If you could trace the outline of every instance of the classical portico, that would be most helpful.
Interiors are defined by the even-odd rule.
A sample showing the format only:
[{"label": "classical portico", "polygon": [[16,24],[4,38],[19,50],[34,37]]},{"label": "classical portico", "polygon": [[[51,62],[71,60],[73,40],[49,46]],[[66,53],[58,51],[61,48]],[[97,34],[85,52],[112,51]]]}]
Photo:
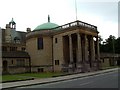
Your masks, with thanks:
[{"label": "classical portico", "polygon": [[[99,68],[99,50],[98,33],[96,29],[95,25],[93,29],[93,25],[87,24],[79,21],[75,21],[77,22],[74,22],[74,25],[72,25],[73,23],[72,23],[68,25],[64,26],[65,28],[64,32],[59,33],[55,38],[61,38],[61,46],[58,48],[61,48],[63,53],[60,57],[64,56],[63,57],[61,61],[60,60],[61,64],[61,68],[63,71],[74,72],[86,72],[94,70],[98,70]],[[80,26],[81,24],[82,23],[83,26]],[[85,26],[89,26],[87,27],[85,27]],[[72,26],[74,26],[75,24],[75,27]],[[83,29],[83,27],[84,25],[84,27]],[[71,28],[68,28],[69,27]]]}]

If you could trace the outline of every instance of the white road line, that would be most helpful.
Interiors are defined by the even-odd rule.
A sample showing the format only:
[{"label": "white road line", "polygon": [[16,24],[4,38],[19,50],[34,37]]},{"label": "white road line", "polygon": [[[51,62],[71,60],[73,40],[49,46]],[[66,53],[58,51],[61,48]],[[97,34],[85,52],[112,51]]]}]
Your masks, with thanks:
[{"label": "white road line", "polygon": [[81,86],[86,85],[91,83],[93,82],[89,82],[85,83],[79,85]]}]

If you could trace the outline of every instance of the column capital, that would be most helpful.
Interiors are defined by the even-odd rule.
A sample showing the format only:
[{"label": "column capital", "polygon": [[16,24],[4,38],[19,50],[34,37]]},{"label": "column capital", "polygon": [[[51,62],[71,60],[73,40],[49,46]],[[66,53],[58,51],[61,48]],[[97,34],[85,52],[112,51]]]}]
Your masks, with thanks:
[{"label": "column capital", "polygon": [[89,35],[84,34],[84,37],[87,37]]},{"label": "column capital", "polygon": [[81,36],[81,33],[78,32],[77,34],[76,32],[77,36]]},{"label": "column capital", "polygon": [[68,35],[70,38],[72,34],[68,34]]},{"label": "column capital", "polygon": [[78,35],[80,35],[80,32],[75,33]]}]

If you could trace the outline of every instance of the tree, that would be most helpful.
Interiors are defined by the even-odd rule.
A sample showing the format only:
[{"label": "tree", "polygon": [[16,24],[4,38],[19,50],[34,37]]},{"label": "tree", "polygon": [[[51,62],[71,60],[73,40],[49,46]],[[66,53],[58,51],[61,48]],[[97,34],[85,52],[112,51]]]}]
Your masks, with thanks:
[{"label": "tree", "polygon": [[120,53],[120,37],[116,39],[115,36],[110,35],[108,39],[104,40],[106,41],[102,43],[100,43],[100,52],[111,53]]},{"label": "tree", "polygon": [[106,39],[106,51],[110,53],[115,53],[115,40],[116,42],[115,36],[110,35],[108,39]]}]

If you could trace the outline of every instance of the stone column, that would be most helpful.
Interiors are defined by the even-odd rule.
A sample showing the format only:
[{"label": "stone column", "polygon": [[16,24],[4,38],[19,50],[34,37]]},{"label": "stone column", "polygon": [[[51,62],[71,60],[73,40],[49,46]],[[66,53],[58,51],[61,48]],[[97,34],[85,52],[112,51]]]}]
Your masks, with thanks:
[{"label": "stone column", "polygon": [[97,47],[97,68],[100,69],[100,54],[99,47],[99,43],[98,36],[96,37],[96,41],[97,45],[96,43]]},{"label": "stone column", "polygon": [[85,42],[85,48],[84,46],[85,53],[84,51],[85,54],[84,55],[85,59],[84,57],[85,61],[85,64],[84,62],[85,66],[84,69],[85,67],[85,71],[88,71],[90,67],[88,59],[88,42],[87,35],[84,36]]},{"label": "stone column", "polygon": [[91,57],[91,65],[94,70],[95,57],[95,46],[93,38],[93,36],[91,36],[90,39],[90,45],[91,55],[90,53]]},{"label": "stone column", "polygon": [[85,42],[85,61],[88,61],[88,46],[87,43],[88,45],[87,41],[88,43],[87,35],[84,36]]},{"label": "stone column", "polygon": [[81,43],[81,37],[79,33],[77,33],[77,68],[78,70],[76,71],[81,72],[82,65],[81,61],[82,63],[82,56]]},{"label": "stone column", "polygon": [[69,66],[70,70],[69,71],[71,72],[73,68],[73,53],[72,42],[72,38],[70,34],[69,37],[69,47],[70,57],[70,61]]}]

